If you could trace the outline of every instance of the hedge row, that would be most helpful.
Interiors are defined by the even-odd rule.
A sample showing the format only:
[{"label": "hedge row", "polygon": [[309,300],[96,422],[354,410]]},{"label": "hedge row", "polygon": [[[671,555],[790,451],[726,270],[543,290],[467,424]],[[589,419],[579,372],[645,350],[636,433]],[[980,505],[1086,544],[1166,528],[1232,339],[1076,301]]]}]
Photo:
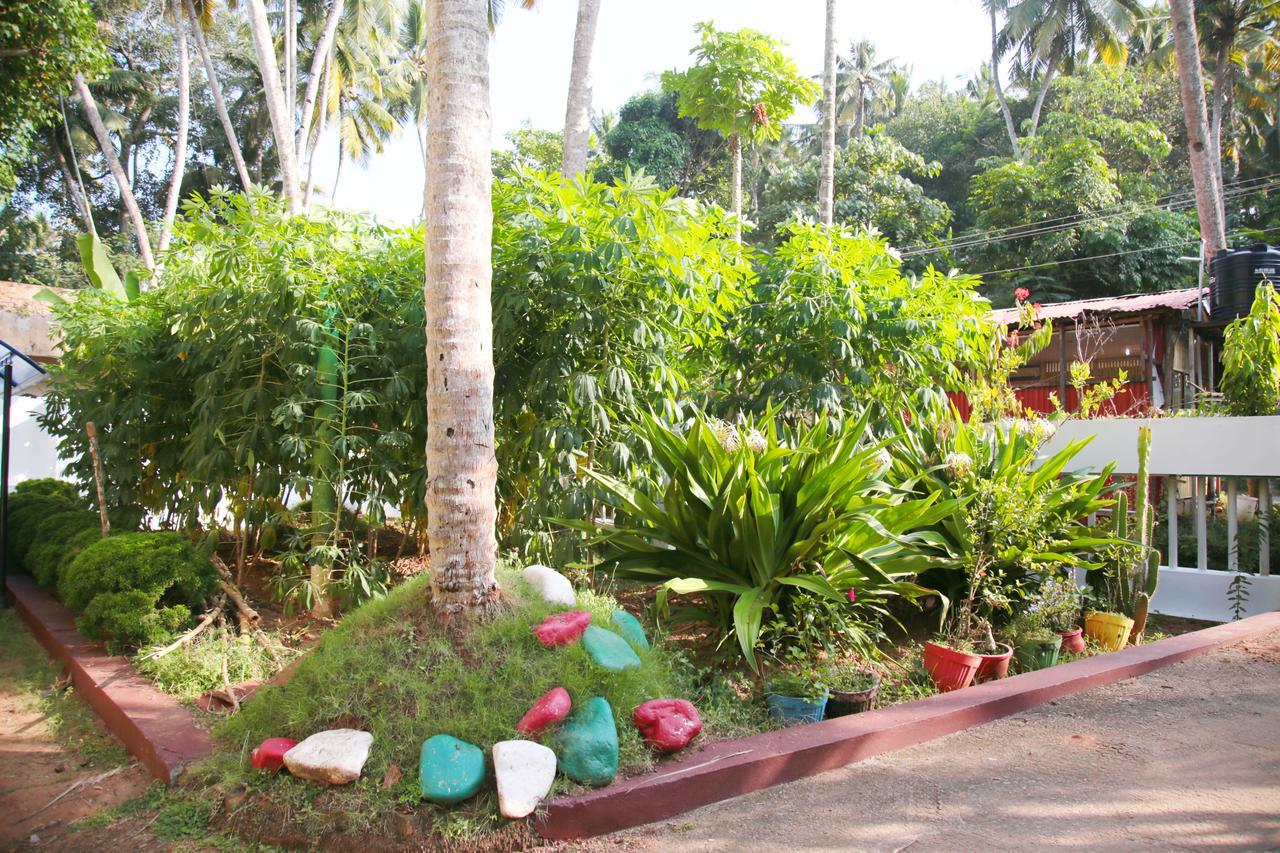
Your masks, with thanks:
[{"label": "hedge row", "polygon": [[[209,560],[181,535],[171,532],[126,532],[102,538],[98,512],[91,510],[73,484],[51,479],[20,482],[10,498],[9,562],[30,573],[42,587],[54,593],[77,615],[77,628],[88,637],[101,640],[113,651],[126,651],[164,641],[191,623],[192,613],[216,587],[216,575]],[[136,512],[111,512],[112,530],[135,530],[139,520]]]}]

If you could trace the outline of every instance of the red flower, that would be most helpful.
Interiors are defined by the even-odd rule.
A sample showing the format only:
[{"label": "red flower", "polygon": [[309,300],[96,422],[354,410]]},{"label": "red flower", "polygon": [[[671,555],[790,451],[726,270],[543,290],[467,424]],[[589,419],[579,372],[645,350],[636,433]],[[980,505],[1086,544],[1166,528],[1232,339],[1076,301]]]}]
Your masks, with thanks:
[{"label": "red flower", "polygon": [[856,590],[852,587],[848,590],[847,597],[851,603],[856,603]]},{"label": "red flower", "polygon": [[1007,338],[1006,341],[1007,346],[1011,348],[1019,347],[1020,339],[1019,333],[1015,330],[1010,333]]},{"label": "red flower", "polygon": [[1024,287],[1019,287],[1014,291],[1015,299],[1020,302],[1026,301],[1030,295],[1030,291]]}]

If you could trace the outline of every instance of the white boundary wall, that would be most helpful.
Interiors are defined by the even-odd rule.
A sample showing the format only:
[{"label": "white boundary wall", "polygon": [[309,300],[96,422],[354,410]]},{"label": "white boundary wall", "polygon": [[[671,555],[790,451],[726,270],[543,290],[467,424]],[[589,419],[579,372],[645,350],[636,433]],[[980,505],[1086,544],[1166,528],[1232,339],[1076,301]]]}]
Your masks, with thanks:
[{"label": "white boundary wall", "polygon": [[63,475],[64,463],[58,456],[55,440],[41,429],[36,419],[44,411],[44,397],[17,395],[12,400],[13,421],[10,451],[10,488],[25,480],[46,477],[59,477]]}]

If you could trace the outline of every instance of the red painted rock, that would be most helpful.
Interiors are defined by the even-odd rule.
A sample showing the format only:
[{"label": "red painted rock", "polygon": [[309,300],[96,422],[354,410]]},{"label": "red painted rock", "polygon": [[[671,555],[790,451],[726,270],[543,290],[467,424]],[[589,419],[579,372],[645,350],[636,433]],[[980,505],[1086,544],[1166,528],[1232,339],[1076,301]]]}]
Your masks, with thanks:
[{"label": "red painted rock", "polygon": [[575,610],[555,614],[550,616],[534,629],[534,633],[539,642],[549,648],[566,645],[578,640],[591,622],[591,614],[585,611]]},{"label": "red painted rock", "polygon": [[562,720],[569,714],[572,705],[570,694],[563,687],[556,687],[546,693],[526,712],[517,725],[517,730],[523,733],[534,735],[539,734],[548,727]]},{"label": "red painted rock", "polygon": [[645,740],[654,748],[663,752],[674,752],[684,747],[701,731],[702,723],[699,713],[692,703],[681,699],[655,699],[644,702],[633,710],[633,720]]},{"label": "red painted rock", "polygon": [[262,769],[272,773],[277,773],[283,766],[283,755],[298,744],[290,738],[270,738],[263,741],[261,745],[251,752],[251,767],[258,769]]}]

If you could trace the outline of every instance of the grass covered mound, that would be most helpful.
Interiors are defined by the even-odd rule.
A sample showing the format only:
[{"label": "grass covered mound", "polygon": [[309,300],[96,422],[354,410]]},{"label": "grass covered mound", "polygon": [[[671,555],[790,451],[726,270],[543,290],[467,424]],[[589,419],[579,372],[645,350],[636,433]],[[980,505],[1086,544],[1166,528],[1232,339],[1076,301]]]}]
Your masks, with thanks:
[{"label": "grass covered mound", "polygon": [[[206,780],[258,788],[295,821],[325,820],[340,811],[342,832],[365,830],[387,817],[393,807],[419,804],[418,759],[424,739],[446,733],[488,750],[497,741],[517,738],[516,723],[535,700],[556,685],[568,689],[576,709],[592,696],[604,696],[614,711],[619,735],[621,775],[647,769],[655,761],[630,720],[633,707],[650,698],[688,698],[696,704],[704,717],[704,738],[737,736],[765,726],[761,709],[738,699],[723,683],[705,681],[677,654],[659,644],[641,654],[643,667],[614,674],[595,666],[580,643],[549,650],[535,640],[531,629],[559,608],[542,602],[515,572],[500,568],[499,579],[506,600],[505,613],[457,637],[442,626],[430,607],[428,577],[420,575],[348,616],[301,661],[285,687],[265,687],[214,732],[224,748],[204,766]],[[248,769],[249,752],[264,738],[285,736],[300,740],[318,731],[339,727],[363,728],[375,736],[361,780],[335,790],[286,776],[270,778]],[[490,763],[489,785],[475,800],[450,810],[422,804],[435,835],[455,838],[489,831],[499,824]],[[593,624],[608,627],[617,604],[612,598],[580,591],[578,607],[592,612]],[[404,777],[386,790],[380,785],[392,764]],[[563,791],[570,783],[558,777],[557,787]]]}]

